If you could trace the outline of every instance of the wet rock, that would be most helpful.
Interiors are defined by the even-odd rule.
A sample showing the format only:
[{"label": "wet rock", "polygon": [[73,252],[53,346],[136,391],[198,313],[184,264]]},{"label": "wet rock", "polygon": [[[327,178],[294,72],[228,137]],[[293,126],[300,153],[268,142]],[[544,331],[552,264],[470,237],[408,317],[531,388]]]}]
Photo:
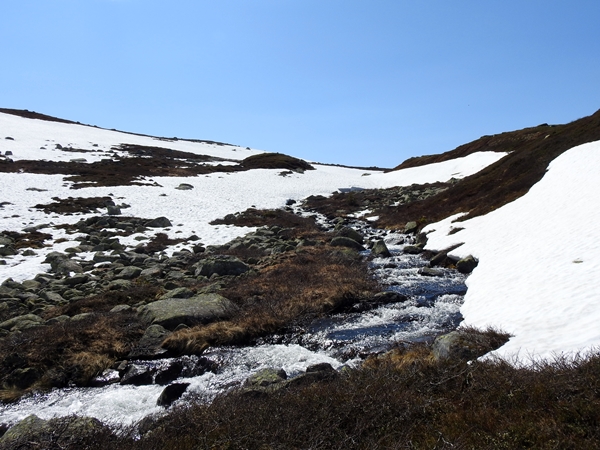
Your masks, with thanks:
[{"label": "wet rock", "polygon": [[371,252],[374,256],[381,257],[388,257],[392,256],[384,241],[382,240],[378,240],[373,247],[371,251]]},{"label": "wet rock", "polygon": [[160,300],[148,304],[140,309],[140,317],[147,323],[160,325],[168,329],[173,329],[180,324],[184,324],[190,326],[209,323],[213,321],[230,317],[237,308],[231,301],[218,294],[202,294],[186,299],[170,299]]},{"label": "wet rock", "polygon": [[284,382],[287,378],[287,373],[282,369],[266,368],[261,370],[247,378],[244,384],[246,386],[261,387],[265,387],[279,383]]},{"label": "wet rock", "polygon": [[137,364],[130,364],[125,371],[120,381],[120,385],[134,385],[136,386],[152,384],[153,382],[153,376],[156,369],[145,365]]},{"label": "wet rock", "polygon": [[102,374],[94,378],[90,382],[90,387],[101,387],[109,385],[118,383],[120,380],[119,371],[112,369],[107,369],[102,372]]},{"label": "wet rock", "polygon": [[79,417],[73,416],[53,419],[46,421],[34,415],[30,415],[13,426],[0,439],[0,449],[31,449],[36,448],[43,449],[82,448],[88,447],[90,439],[106,428],[97,419],[86,417]]},{"label": "wet rock", "polygon": [[224,256],[226,257],[213,257],[205,259],[196,264],[195,276],[204,276],[209,277],[214,274],[222,276],[228,275],[237,276],[246,272],[251,268],[238,258]]},{"label": "wet rock", "polygon": [[468,256],[456,262],[456,269],[460,272],[464,274],[468,274],[471,273],[478,264],[478,261],[471,255]]},{"label": "wet rock", "polygon": [[157,406],[161,406],[166,408],[170,406],[174,402],[180,398],[187,389],[191,383],[173,383],[165,388],[160,395],[157,401]]},{"label": "wet rock", "polygon": [[431,277],[440,277],[444,275],[442,271],[440,270],[435,269],[427,267],[422,268],[417,272],[421,275]]},{"label": "wet rock", "polygon": [[336,247],[342,247],[349,248],[355,250],[360,251],[364,250],[363,246],[352,238],[339,236],[334,238],[330,241],[330,245]]},{"label": "wet rock", "polygon": [[320,363],[307,367],[306,372],[287,381],[285,385],[292,387],[304,386],[321,381],[332,380],[340,375],[338,373],[329,363]]},{"label": "wet rock", "polygon": [[419,254],[423,252],[423,250],[421,247],[413,245],[408,245],[403,248],[403,252],[409,254]]}]

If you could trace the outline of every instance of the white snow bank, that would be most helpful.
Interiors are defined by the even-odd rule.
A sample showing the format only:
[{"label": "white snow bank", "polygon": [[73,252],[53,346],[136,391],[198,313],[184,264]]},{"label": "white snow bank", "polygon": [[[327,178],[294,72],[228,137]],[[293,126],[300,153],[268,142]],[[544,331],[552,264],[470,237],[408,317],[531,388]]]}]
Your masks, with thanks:
[{"label": "white snow bank", "polygon": [[[76,124],[70,124],[25,118],[9,114],[0,113],[0,150],[4,155],[6,151],[12,151],[12,160],[33,160],[66,161],[83,158],[90,162],[112,157],[112,148],[123,143],[165,148],[198,154],[236,160],[241,160],[249,156],[264,152],[232,145],[221,145],[202,142],[196,142],[170,139],[166,140],[153,137],[142,136]],[[58,144],[63,147],[84,150],[80,152],[67,151],[55,148]]]},{"label": "white snow bank", "polygon": [[[450,254],[462,257],[472,254],[479,259],[479,264],[467,280],[468,290],[462,310],[464,324],[482,328],[494,326],[514,335],[509,342],[491,354],[510,359],[519,358],[522,364],[533,358],[550,358],[554,355],[587,351],[600,345],[600,284],[597,279],[600,270],[600,141],[577,146],[552,161],[544,177],[524,196],[484,216],[452,224],[457,215],[426,227],[424,231],[429,233],[428,249],[442,249],[458,243],[465,243]],[[462,231],[448,235],[452,227],[465,227]]]}]

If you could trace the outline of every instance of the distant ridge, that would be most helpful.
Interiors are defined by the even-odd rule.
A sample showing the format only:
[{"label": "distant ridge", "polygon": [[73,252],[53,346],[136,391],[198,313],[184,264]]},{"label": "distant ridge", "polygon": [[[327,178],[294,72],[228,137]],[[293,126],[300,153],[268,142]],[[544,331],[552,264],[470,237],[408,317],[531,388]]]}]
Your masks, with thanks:
[{"label": "distant ridge", "polygon": [[483,151],[508,152],[508,155],[479,172],[461,180],[444,192],[419,202],[414,202],[394,207],[385,207],[375,213],[381,216],[379,225],[394,227],[420,217],[422,223],[436,222],[451,215],[461,212],[469,213],[462,220],[488,213],[522,196],[536,183],[542,178],[548,167],[549,163],[565,151],[582,144],[600,140],[600,109],[593,114],[563,125],[542,125],[480,138],[446,153],[409,159],[393,170],[397,170],[444,161]]}]

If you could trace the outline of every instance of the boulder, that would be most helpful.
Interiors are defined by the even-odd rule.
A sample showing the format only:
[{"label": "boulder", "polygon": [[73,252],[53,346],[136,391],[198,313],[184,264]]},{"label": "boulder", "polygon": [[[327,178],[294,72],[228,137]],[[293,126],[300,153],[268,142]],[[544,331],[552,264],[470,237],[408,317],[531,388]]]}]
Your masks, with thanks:
[{"label": "boulder", "polygon": [[337,231],[337,235],[342,237],[346,237],[352,239],[360,244],[364,244],[364,237],[358,232],[354,229],[350,227],[342,227]]},{"label": "boulder", "polygon": [[225,319],[231,316],[238,308],[229,300],[218,294],[213,293],[211,294],[202,294],[191,298],[183,299],[178,298],[159,300],[148,304],[140,308],[140,316],[147,324],[157,324],[169,329],[173,329],[181,324],[190,326],[209,323],[216,320]]},{"label": "boulder", "polygon": [[419,254],[423,252],[423,250],[421,247],[412,245],[407,245],[403,248],[403,252],[409,254]]},{"label": "boulder", "polygon": [[120,384],[123,385],[133,385],[137,386],[144,385],[148,385],[153,383],[153,377],[155,370],[154,368],[145,365],[139,364],[131,364],[127,366],[127,367],[121,379]]},{"label": "boulder", "polygon": [[387,247],[387,246],[383,240],[378,240],[373,247],[371,251],[374,256],[381,257],[389,257],[392,255]]},{"label": "boulder", "polygon": [[115,277],[117,279],[123,279],[128,280],[136,278],[141,274],[142,270],[141,268],[134,266],[127,266],[122,269]]},{"label": "boulder", "polygon": [[146,227],[157,228],[162,228],[171,227],[172,223],[165,217],[159,217],[152,220],[151,220],[145,224]]},{"label": "boulder", "polygon": [[287,376],[286,372],[282,369],[266,368],[261,370],[247,378],[245,382],[245,386],[264,387],[279,383],[286,380]]},{"label": "boulder", "polygon": [[143,336],[137,344],[131,351],[128,356],[128,359],[153,359],[163,357],[167,351],[160,346],[164,340],[171,332],[166,329],[163,326],[156,324],[149,326],[145,331]]},{"label": "boulder", "polygon": [[453,359],[472,360],[481,356],[505,343],[507,339],[505,339],[501,342],[493,342],[492,339],[484,334],[465,330],[458,330],[447,334],[439,336],[436,338],[432,346],[432,353],[435,360]]},{"label": "boulder", "polygon": [[18,331],[37,326],[44,324],[44,319],[36,315],[32,314],[25,314],[27,315],[18,316],[5,321],[0,324],[0,329],[11,331]]},{"label": "boulder", "polygon": [[416,233],[418,229],[418,225],[416,221],[411,221],[405,224],[404,233],[407,234],[411,234]]},{"label": "boulder", "polygon": [[468,274],[472,272],[474,268],[478,265],[478,261],[471,255],[459,260],[456,264],[456,269],[460,272],[464,274]]},{"label": "boulder", "polygon": [[108,215],[113,216],[117,215],[121,215],[121,211],[119,207],[112,205],[108,205],[107,207],[107,211]]},{"label": "boulder", "polygon": [[190,184],[185,183],[181,183],[180,185],[175,188],[175,189],[180,190],[190,190],[194,189],[194,186]]},{"label": "boulder", "polygon": [[240,275],[246,272],[251,268],[238,258],[225,256],[223,257],[213,257],[205,259],[195,265],[196,268],[195,273],[196,276],[204,276],[209,277],[214,274],[221,275],[219,276],[231,275],[235,276]]},{"label": "boulder", "polygon": [[173,383],[165,388],[160,395],[157,401],[157,406],[161,406],[166,408],[170,406],[174,402],[180,398],[187,389],[190,383]]}]

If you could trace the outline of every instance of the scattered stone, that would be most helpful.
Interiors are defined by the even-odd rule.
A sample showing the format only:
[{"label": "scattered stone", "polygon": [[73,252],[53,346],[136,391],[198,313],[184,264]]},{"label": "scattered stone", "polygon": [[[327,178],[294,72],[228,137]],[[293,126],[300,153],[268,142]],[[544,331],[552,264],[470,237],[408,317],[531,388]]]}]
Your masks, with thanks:
[{"label": "scattered stone", "polygon": [[419,254],[423,252],[423,250],[421,247],[413,245],[408,245],[403,248],[403,252],[409,254]]},{"label": "scattered stone", "polygon": [[375,244],[371,250],[371,252],[374,256],[383,257],[389,257],[392,255],[391,254],[384,241],[385,240],[378,240]]},{"label": "scattered stone", "polygon": [[214,256],[201,261],[196,265],[195,276],[204,276],[209,277],[215,274],[222,276],[230,275],[235,276],[241,275],[249,270],[249,266],[236,257],[224,256]]},{"label": "scattered stone", "polygon": [[115,277],[116,279],[120,279],[129,280],[136,278],[141,274],[142,270],[141,268],[134,266],[128,266],[121,269],[121,270]]},{"label": "scattered stone", "polygon": [[157,228],[161,228],[172,227],[172,223],[165,217],[160,217],[152,220],[151,220],[145,224],[146,227]]},{"label": "scattered stone", "polygon": [[28,328],[36,327],[44,324],[44,320],[40,317],[34,314],[27,314],[25,315],[17,316],[0,323],[0,329],[11,331],[20,331],[24,330]]},{"label": "scattered stone", "polygon": [[346,237],[351,239],[355,241],[360,244],[364,244],[364,237],[358,232],[354,229],[350,227],[342,227],[337,231],[337,235],[342,237]]},{"label": "scattered stone", "polygon": [[283,382],[287,379],[287,373],[282,369],[266,368],[261,370],[247,378],[244,384],[245,386],[264,387]]},{"label": "scattered stone", "polygon": [[180,398],[187,389],[190,383],[173,383],[165,388],[160,395],[157,401],[157,406],[168,408],[174,402]]},{"label": "scattered stone", "polygon": [[129,364],[122,377],[120,381],[120,385],[136,385],[134,386],[148,385],[153,383],[153,377],[155,369],[145,365],[137,364]]},{"label": "scattered stone", "polygon": [[416,221],[411,221],[405,224],[404,233],[407,234],[412,234],[416,233],[418,229],[418,225]]},{"label": "scattered stone", "polygon": [[121,210],[120,208],[116,206],[108,205],[107,207],[107,211],[108,215],[112,216],[121,215]]},{"label": "scattered stone", "polygon": [[181,183],[180,185],[175,188],[175,189],[182,190],[190,190],[194,189],[194,186],[190,184],[185,183]]},{"label": "scattered stone", "polygon": [[171,332],[166,329],[163,326],[156,324],[150,326],[145,330],[144,334],[138,343],[131,351],[128,356],[129,359],[154,359],[164,357],[167,351],[160,346],[164,340]]},{"label": "scattered stone", "polygon": [[464,274],[468,274],[471,273],[478,264],[478,261],[471,255],[468,256],[456,262],[456,267],[458,271]]},{"label": "scattered stone", "polygon": [[431,277],[441,277],[445,274],[440,270],[427,267],[422,268],[417,272],[421,275]]}]

